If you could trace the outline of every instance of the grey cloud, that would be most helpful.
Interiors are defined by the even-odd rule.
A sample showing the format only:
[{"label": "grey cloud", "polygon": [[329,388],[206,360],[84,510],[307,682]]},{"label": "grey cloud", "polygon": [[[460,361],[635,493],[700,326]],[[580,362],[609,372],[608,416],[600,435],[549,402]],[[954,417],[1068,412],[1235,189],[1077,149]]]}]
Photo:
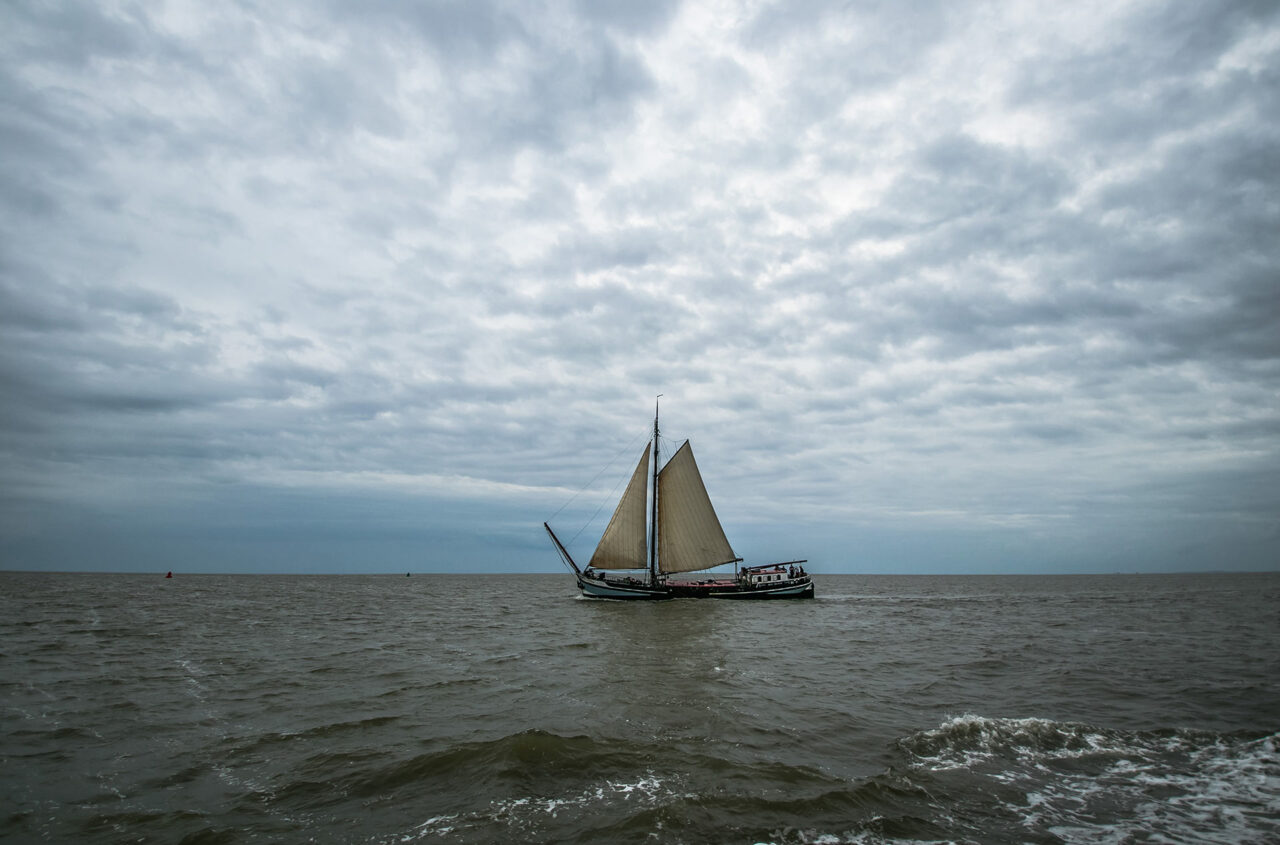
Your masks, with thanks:
[{"label": "grey cloud", "polygon": [[1213,69],[1219,58],[1242,37],[1274,23],[1277,9],[1269,4],[1242,2],[1210,6],[1165,4],[1150,4],[1125,23],[1107,44],[1083,55],[1072,54],[1024,63],[1010,97],[1014,104],[1048,103],[1064,118],[1064,129],[1103,158],[1147,144],[1163,135],[1192,127],[1209,113],[1277,96],[1265,81],[1276,72],[1271,66],[1258,78],[1246,71],[1230,71],[1225,81],[1206,89],[1196,76]]},{"label": "grey cloud", "polygon": [[[472,558],[492,524],[535,523],[645,428],[655,393],[664,393],[664,429],[692,437],[726,523],[782,525],[797,536],[876,537],[887,548],[922,531],[983,556],[978,526],[995,526],[1021,554],[1047,537],[1081,551],[1067,562],[1083,568],[1103,553],[1086,529],[1103,518],[1116,543],[1175,535],[1171,524],[1198,520],[1208,534],[1258,551],[1276,548],[1233,525],[1274,519],[1275,468],[1277,417],[1276,56],[1265,53],[1277,19],[1267,6],[1192,7],[1153,3],[1122,19],[1105,9],[1096,41],[1080,49],[1027,21],[984,10],[1027,56],[977,97],[973,89],[989,67],[970,54],[995,46],[975,7],[772,5],[739,9],[710,32],[682,32],[688,10],[675,4],[379,4],[366,8],[254,4],[217,8],[177,29],[145,8],[118,14],[63,6],[7,8],[0,141],[9,181],[0,186],[0,473],[17,512],[70,537],[91,511],[179,546],[199,531],[240,537],[239,552],[322,534],[334,548],[386,550],[417,519]],[[503,534],[494,554],[533,569],[524,539]],[[0,531],[4,550],[50,554],[33,527],[22,544]],[[1220,62],[1251,37],[1252,52],[1234,67]],[[314,514],[348,513],[320,532]]]},{"label": "grey cloud", "polygon": [[256,375],[268,383],[290,382],[322,388],[326,388],[338,384],[341,377],[339,373],[332,370],[295,363],[286,359],[266,360],[254,368]]},{"label": "grey cloud", "polygon": [[10,48],[30,57],[83,68],[96,57],[125,58],[137,54],[143,49],[145,40],[139,33],[139,20],[111,14],[97,7],[86,7],[71,3],[56,2],[41,4],[13,4],[6,6],[4,14]]},{"label": "grey cloud", "polygon": [[[871,49],[873,63],[877,58],[877,48],[908,59],[946,32],[946,3],[926,2],[903,8],[890,3],[848,4],[837,6],[817,0],[804,0],[800,2],[771,2],[760,4],[745,29],[747,43],[753,46],[779,44],[800,35],[811,37],[838,25],[853,29],[858,46]],[[859,64],[865,64],[868,58],[863,52],[844,56],[846,66],[855,74]],[[895,75],[902,64],[887,61],[881,73]]]},{"label": "grey cloud", "polygon": [[0,180],[0,213],[15,212],[20,215],[49,216],[61,210],[63,203],[61,193],[70,180],[78,178],[86,168],[85,158],[60,137],[76,124],[49,105],[39,93],[0,67],[0,100],[5,107],[0,115],[0,155],[4,165]]},{"label": "grey cloud", "polygon": [[651,227],[622,229],[603,236],[580,235],[565,239],[548,255],[546,270],[564,276],[580,273],[588,274],[615,268],[638,268],[668,258],[671,254],[673,246],[670,242],[671,233]]},{"label": "grey cloud", "polygon": [[665,27],[682,4],[676,0],[659,0],[649,3],[634,3],[627,0],[576,0],[575,11],[585,19],[627,35],[638,34],[651,36]]},{"label": "grey cloud", "polygon": [[[81,300],[87,308],[157,319],[164,318],[172,321],[181,315],[181,307],[171,298],[145,289],[98,286],[93,286],[81,293]],[[182,327],[188,329],[195,328],[195,323],[187,323]]]},{"label": "grey cloud", "polygon": [[516,9],[507,4],[493,0],[448,0],[432,3],[408,4],[379,0],[364,5],[358,10],[341,3],[333,4],[329,11],[338,18],[363,29],[365,25],[372,24],[370,31],[383,37],[407,30],[411,32],[444,58],[468,66],[489,62],[504,44],[523,41],[531,36]]},{"label": "grey cloud", "polygon": [[[559,18],[552,14],[544,22],[528,15],[527,9],[502,3],[470,2],[410,5],[381,3],[363,7],[349,22],[355,30],[375,39],[385,38],[387,24],[409,33],[430,47],[446,67],[462,71],[433,102],[420,105],[432,111],[443,110],[469,157],[488,151],[494,155],[528,146],[556,151],[576,135],[627,119],[634,101],[651,90],[651,81],[646,68],[605,29],[596,28],[601,22],[619,23],[619,13],[600,8],[573,43],[560,43]],[[501,78],[505,84],[480,91],[468,90],[468,79],[482,73]],[[634,24],[661,20],[660,4],[629,16]],[[346,7],[334,11],[346,16]],[[364,91],[365,98],[378,93]]]},{"label": "grey cloud", "polygon": [[[1025,213],[1032,210],[1052,209],[1070,187],[1068,177],[1061,166],[1050,160],[1033,158],[1022,151],[993,147],[963,135],[951,135],[934,140],[920,150],[909,171],[929,181],[937,191],[930,196],[908,193],[903,196],[890,192],[888,204],[895,205],[899,200],[909,207],[919,205],[933,210],[939,199],[960,203],[958,212],[976,209],[995,214]],[[946,217],[955,212],[944,209],[939,216]]]},{"label": "grey cloud", "polygon": [[1280,134],[1261,135],[1255,131],[1222,133],[1205,142],[1183,144],[1174,149],[1148,178],[1119,183],[1102,193],[1098,200],[1102,210],[1137,214],[1150,221],[1183,220],[1196,223],[1196,237],[1213,239],[1215,243],[1194,243],[1198,251],[1210,246],[1234,250],[1260,248],[1269,252],[1271,245],[1266,236],[1280,220],[1280,212],[1265,199],[1280,182],[1280,155],[1275,146]]},{"label": "grey cloud", "polygon": [[[1023,64],[1012,93],[1016,103],[1043,98],[1074,106],[1107,103],[1107,98],[1125,98],[1136,95],[1130,105],[1143,106],[1138,94],[1155,92],[1149,86],[1158,86],[1166,96],[1186,93],[1186,81],[1199,72],[1212,68],[1222,54],[1257,26],[1275,19],[1276,9],[1270,4],[1245,1],[1210,5],[1149,4],[1137,7],[1135,12],[1116,27],[1105,44],[1079,54],[1070,54]],[[1122,110],[1111,115],[1117,117],[1126,113]]]},{"label": "grey cloud", "polygon": [[314,132],[336,132],[345,135],[356,129],[362,129],[381,136],[400,137],[405,129],[404,122],[386,98],[384,88],[396,75],[388,68],[357,75],[351,72],[351,62],[327,62],[314,60],[300,63],[289,79],[282,81],[281,104],[286,104],[291,118],[289,122],[299,135],[299,144],[307,144],[303,134]]},{"label": "grey cloud", "polygon": [[602,128],[625,121],[629,116],[635,100],[652,89],[648,73],[636,59],[620,51],[611,41],[603,40],[586,46],[581,52],[561,52],[550,55],[520,76],[511,94],[480,101],[462,99],[458,103],[457,126],[483,148],[500,151],[529,146],[546,150],[557,150],[581,135],[588,139]]}]

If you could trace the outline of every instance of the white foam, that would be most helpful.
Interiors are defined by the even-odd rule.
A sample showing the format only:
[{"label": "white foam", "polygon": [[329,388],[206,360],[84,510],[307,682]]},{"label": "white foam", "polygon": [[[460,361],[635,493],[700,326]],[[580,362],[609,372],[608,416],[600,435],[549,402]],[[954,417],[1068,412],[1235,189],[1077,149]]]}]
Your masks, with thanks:
[{"label": "white foam", "polygon": [[622,801],[646,807],[683,796],[668,786],[666,779],[648,773],[633,781],[609,781],[574,794],[561,796],[528,796],[492,801],[486,811],[435,816],[419,824],[412,830],[393,837],[394,841],[409,842],[430,837],[446,836],[451,833],[496,825],[505,828],[513,834],[536,831],[545,819],[558,818],[561,812],[574,812],[593,817],[602,811],[601,805]]},{"label": "white foam", "polygon": [[[917,734],[903,743],[920,768],[934,773],[965,769],[972,774],[1025,790],[1023,802],[1003,802],[1003,809],[1019,817],[1027,831],[1051,834],[1067,842],[1111,843],[1146,838],[1223,843],[1280,840],[1280,757],[1277,753],[1278,734],[1252,740],[1186,731],[1152,734],[1103,730],[1079,724],[1037,719],[991,719],[967,714],[947,720],[939,728]],[[1099,767],[1090,773],[1056,764],[1063,759],[1094,759]]]},{"label": "white foam", "polygon": [[1047,761],[1109,754],[1142,756],[1156,749],[1149,743],[1135,743],[1132,735],[1098,729],[1081,723],[1059,722],[1037,718],[1006,718],[996,719],[967,714],[950,718],[936,729],[920,732],[901,744],[916,758],[916,764],[933,771],[975,768],[982,763],[996,759],[1014,760],[1033,767]]}]

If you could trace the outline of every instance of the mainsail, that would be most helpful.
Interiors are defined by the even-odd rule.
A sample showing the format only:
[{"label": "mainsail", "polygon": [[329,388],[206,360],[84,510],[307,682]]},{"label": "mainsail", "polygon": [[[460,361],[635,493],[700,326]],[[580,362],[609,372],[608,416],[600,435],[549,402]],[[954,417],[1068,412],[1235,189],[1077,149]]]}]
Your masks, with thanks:
[{"label": "mainsail", "polygon": [[647,476],[649,464],[649,445],[644,452],[589,563],[590,567],[602,569],[642,569],[647,566],[646,511]]},{"label": "mainsail", "polygon": [[729,544],[708,495],[694,459],[690,445],[687,440],[660,472],[658,483],[658,535],[659,569],[665,573],[701,570],[738,559]]}]

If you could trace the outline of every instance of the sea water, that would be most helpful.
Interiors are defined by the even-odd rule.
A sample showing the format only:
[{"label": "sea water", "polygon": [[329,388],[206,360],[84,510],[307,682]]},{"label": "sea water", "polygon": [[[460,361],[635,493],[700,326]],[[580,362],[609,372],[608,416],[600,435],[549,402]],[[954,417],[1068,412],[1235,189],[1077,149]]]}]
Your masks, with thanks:
[{"label": "sea water", "polygon": [[1,838],[7,841],[152,842],[489,843],[1259,842],[1280,840],[1280,574],[944,577],[818,576],[815,601],[629,603],[579,599],[569,576],[201,576],[0,573]]}]

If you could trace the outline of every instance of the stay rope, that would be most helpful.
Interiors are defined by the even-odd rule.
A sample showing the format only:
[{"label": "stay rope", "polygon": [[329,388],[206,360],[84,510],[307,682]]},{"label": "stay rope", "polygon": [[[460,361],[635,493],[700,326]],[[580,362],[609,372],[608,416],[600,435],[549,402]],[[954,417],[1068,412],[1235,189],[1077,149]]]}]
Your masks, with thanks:
[{"label": "stay rope", "polygon": [[[648,434],[648,430],[642,430],[622,447],[594,477],[576,492],[555,511],[547,521],[550,522],[608,471],[616,463],[618,459],[634,447],[635,442]],[[565,544],[567,546],[573,543],[597,517],[605,504],[609,502],[624,479],[620,478],[608,495],[605,497],[592,515]]]}]

